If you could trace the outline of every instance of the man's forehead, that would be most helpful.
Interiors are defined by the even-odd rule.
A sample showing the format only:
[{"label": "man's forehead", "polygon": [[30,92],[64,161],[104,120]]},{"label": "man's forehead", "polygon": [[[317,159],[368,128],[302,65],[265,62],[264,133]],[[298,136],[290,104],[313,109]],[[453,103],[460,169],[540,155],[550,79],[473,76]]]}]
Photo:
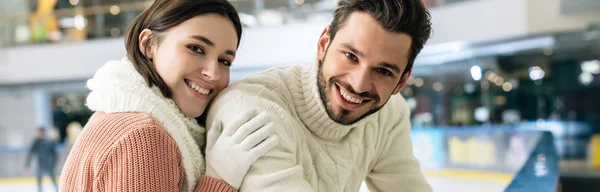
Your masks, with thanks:
[{"label": "man's forehead", "polygon": [[362,60],[372,64],[390,64],[394,65],[398,68],[403,71],[407,65],[409,54],[410,48],[410,39],[408,38],[404,40],[408,42],[408,46],[401,45],[384,41],[375,41],[371,39],[365,39],[359,35],[349,35],[348,38],[344,37],[334,39],[334,44],[341,49],[348,51],[356,55],[362,59]]},{"label": "man's forehead", "polygon": [[369,14],[361,12],[353,12],[337,32],[334,38],[339,38],[340,43],[350,43],[358,49],[365,49],[360,51],[367,53],[378,52],[388,55],[391,55],[403,57],[408,57],[412,41],[411,37],[405,33],[398,33],[389,31],[385,29]]}]

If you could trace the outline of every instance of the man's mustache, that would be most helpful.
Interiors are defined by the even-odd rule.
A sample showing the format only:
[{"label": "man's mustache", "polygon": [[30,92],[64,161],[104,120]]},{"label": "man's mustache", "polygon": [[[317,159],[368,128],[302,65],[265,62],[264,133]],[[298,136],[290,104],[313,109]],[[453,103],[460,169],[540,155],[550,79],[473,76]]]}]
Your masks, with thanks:
[{"label": "man's mustache", "polygon": [[359,93],[353,89],[351,85],[336,78],[332,78],[331,81],[332,85],[334,83],[339,85],[339,86],[343,88],[348,92],[352,94],[357,95],[360,97],[370,99],[377,101],[379,100],[379,96],[376,93],[372,92],[365,92]]}]

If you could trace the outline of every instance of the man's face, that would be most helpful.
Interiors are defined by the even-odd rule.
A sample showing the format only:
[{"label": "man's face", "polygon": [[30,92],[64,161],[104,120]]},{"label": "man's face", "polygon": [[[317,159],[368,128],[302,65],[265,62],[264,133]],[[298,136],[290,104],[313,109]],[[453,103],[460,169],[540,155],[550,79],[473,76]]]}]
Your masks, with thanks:
[{"label": "man's face", "polygon": [[321,99],[325,105],[330,118],[338,123],[346,125],[352,124],[369,115],[378,111],[393,94],[397,94],[407,82],[411,68],[403,77],[402,75],[408,63],[411,43],[411,37],[405,34],[390,32],[381,27],[379,23],[369,14],[362,12],[353,12],[337,32],[333,40],[329,37],[329,26],[324,30],[318,44],[318,57],[319,61],[318,83]]}]

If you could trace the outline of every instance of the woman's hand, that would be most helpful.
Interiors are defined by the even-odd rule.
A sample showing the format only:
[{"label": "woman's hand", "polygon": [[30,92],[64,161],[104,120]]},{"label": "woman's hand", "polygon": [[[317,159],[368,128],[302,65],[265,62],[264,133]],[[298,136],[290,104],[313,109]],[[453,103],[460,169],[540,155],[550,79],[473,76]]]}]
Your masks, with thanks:
[{"label": "woman's hand", "polygon": [[275,128],[269,117],[266,113],[260,113],[252,112],[248,113],[229,123],[229,126],[222,128],[221,122],[214,122],[207,135],[206,158],[206,175],[214,178],[223,180],[233,187],[237,189],[241,186],[242,180],[249,169],[251,164],[274,147],[279,144],[279,138],[274,134]]}]

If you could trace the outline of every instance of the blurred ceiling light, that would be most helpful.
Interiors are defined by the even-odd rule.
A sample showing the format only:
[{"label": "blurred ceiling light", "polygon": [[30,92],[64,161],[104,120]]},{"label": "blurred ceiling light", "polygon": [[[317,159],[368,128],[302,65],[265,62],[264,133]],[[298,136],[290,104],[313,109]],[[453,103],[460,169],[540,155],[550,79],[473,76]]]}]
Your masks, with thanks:
[{"label": "blurred ceiling light", "polygon": [[506,82],[502,85],[502,89],[506,92],[510,92],[513,88],[512,84],[510,82]]},{"label": "blurred ceiling light", "polygon": [[544,70],[539,67],[539,66],[529,67],[529,75],[530,79],[536,81],[536,80],[540,80],[544,78],[545,74]]},{"label": "blurred ceiling light", "polygon": [[424,80],[421,78],[416,78],[414,82],[415,86],[418,87],[422,87],[424,84]]},{"label": "blurred ceiling light", "polygon": [[58,97],[60,98],[57,98],[56,103],[57,106],[63,107],[66,103],[66,98],[62,97]]},{"label": "blurred ceiling light", "polygon": [[584,85],[588,85],[592,82],[594,78],[592,74],[590,73],[583,72],[585,73],[581,73],[579,77],[579,81]]},{"label": "blurred ceiling light", "polygon": [[110,13],[113,15],[118,15],[120,12],[120,7],[116,5],[114,5],[110,7]]},{"label": "blurred ceiling light", "polygon": [[464,85],[464,88],[463,88],[466,93],[471,94],[476,90],[474,89],[476,89],[474,84],[472,83],[468,83]]},{"label": "blurred ceiling light", "polygon": [[600,60],[594,60],[590,61],[585,61],[581,64],[581,68],[584,73],[589,73],[594,74],[596,75],[600,73]]},{"label": "blurred ceiling light", "polygon": [[433,88],[436,92],[440,92],[443,88],[443,87],[442,83],[438,82],[437,82],[433,84]]},{"label": "blurred ceiling light", "polygon": [[488,71],[486,74],[487,74],[486,77],[487,80],[491,81],[495,81],[495,80],[497,77],[497,75],[493,72]]},{"label": "blurred ceiling light", "polygon": [[407,82],[407,85],[413,85],[414,83],[415,78],[412,76],[410,76]]},{"label": "blurred ceiling light", "polygon": [[488,121],[489,117],[489,110],[485,107],[479,107],[475,109],[474,116],[476,120],[480,122],[484,122]]},{"label": "blurred ceiling light", "polygon": [[120,34],[120,30],[117,28],[112,28],[110,31],[111,36],[114,37],[118,37]]},{"label": "blurred ceiling light", "polygon": [[305,0],[295,0],[295,3],[299,5],[301,5],[305,3]]},{"label": "blurred ceiling light", "polygon": [[69,3],[74,6],[75,4],[76,6],[79,2],[79,0],[69,0]]},{"label": "blurred ceiling light", "polygon": [[551,48],[544,48],[543,51],[544,55],[549,56],[553,53],[553,49]]},{"label": "blurred ceiling light", "polygon": [[487,79],[489,79],[490,75],[494,72],[488,71],[486,71],[484,75],[486,78]]},{"label": "blurred ceiling light", "polygon": [[503,85],[504,81],[505,80],[501,77],[497,77],[495,81],[494,80],[494,85],[495,83],[498,87],[499,86]]},{"label": "blurred ceiling light", "polygon": [[86,22],[85,18],[81,15],[77,15],[76,17],[75,15],[74,21],[74,25],[76,29],[81,30],[85,28],[86,24]]},{"label": "blurred ceiling light", "polygon": [[476,66],[472,66],[470,70],[471,74],[471,76],[475,81],[479,81],[481,79],[482,75],[481,68],[479,66],[475,65]]}]

